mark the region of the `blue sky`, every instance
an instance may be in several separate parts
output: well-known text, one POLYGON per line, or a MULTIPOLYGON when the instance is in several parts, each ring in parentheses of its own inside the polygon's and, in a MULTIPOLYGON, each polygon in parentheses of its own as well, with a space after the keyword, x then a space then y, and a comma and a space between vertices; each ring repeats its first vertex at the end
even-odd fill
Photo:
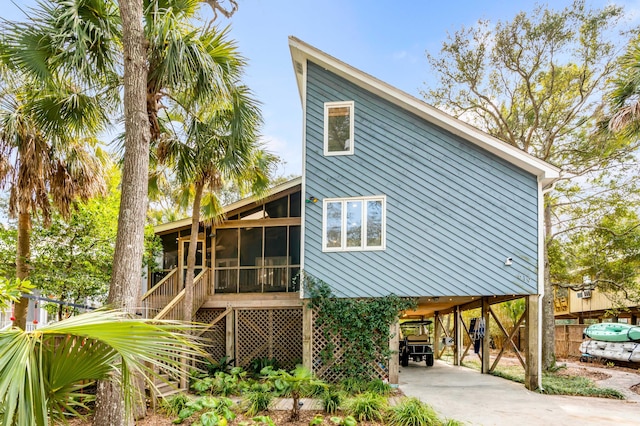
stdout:
MULTIPOLYGON (((262 132, 268 148, 285 160, 286 164, 279 170, 280 174, 300 174, 302 129, 301 106, 290 58, 287 37, 293 35, 335 57, 415 96, 429 79, 429 71, 424 51, 437 53, 448 32, 454 32, 462 26, 473 26, 480 18, 492 21, 509 20, 519 11, 532 11, 536 5, 533 1, 513 0, 469 0, 388 2, 367 0, 331 0, 317 1, 295 0, 239 0, 239 11, 229 20, 219 19, 219 26, 231 25, 231 36, 237 41, 240 51, 249 60, 245 81, 261 102, 265 124, 262 132)), ((627 18, 636 21, 640 15, 640 0, 620 0, 615 3, 625 6, 627 18)), ((11 0, 1 0, 4 19, 22 19, 24 15, 11 0)), ((573 2, 566 0, 556 0, 548 2, 558 9, 573 2)), ((594 7, 604 7, 610 1, 592 0, 587 3, 594 7)), ((209 6, 203 4, 203 17, 212 17, 209 6)), ((35 4, 35 0, 19 1, 21 8, 35 4)))

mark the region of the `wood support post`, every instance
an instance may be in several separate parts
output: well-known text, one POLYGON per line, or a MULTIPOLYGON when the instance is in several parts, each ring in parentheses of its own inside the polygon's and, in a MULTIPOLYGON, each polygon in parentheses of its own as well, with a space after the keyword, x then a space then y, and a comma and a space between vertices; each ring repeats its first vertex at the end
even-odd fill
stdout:
POLYGON ((487 297, 483 297, 482 300, 481 316, 484 320, 485 326, 485 334, 482 340, 482 345, 481 350, 482 358, 481 373, 488 374, 491 366, 490 359, 490 325, 489 302, 487 297))
POLYGON ((398 353, 399 349, 399 333, 400 329, 398 319, 390 327, 390 333, 389 348, 391 352, 391 357, 388 362, 389 384, 399 384, 399 357, 398 353))
POLYGON ((629 324, 633 325, 637 325, 638 323, 638 316, 635 314, 631 314, 630 320, 629 324))
POLYGON ((538 389, 540 385, 539 368, 540 364, 539 337, 538 323, 539 321, 539 295, 530 295, 525 297, 526 303, 526 344, 527 342, 526 353, 525 382, 525 387, 530 390, 534 390, 538 389))
POLYGON ((434 342, 433 340, 434 355, 435 359, 440 359, 441 332, 440 317, 439 313, 435 311, 434 318, 434 342))
POLYGON ((302 337, 302 358, 303 366, 311 370, 313 366, 312 360, 313 328, 313 311, 309 307, 308 301, 303 304, 302 337))
POLYGON ((229 360, 233 359, 237 359, 235 351, 235 332, 236 324, 235 319, 237 311, 233 310, 226 315, 226 334, 225 338, 226 342, 226 355, 229 360))
POLYGON ((462 343, 462 328, 460 318, 461 313, 460 311, 460 307, 456 305, 454 312, 454 357, 453 364, 457 366, 461 365, 462 343))

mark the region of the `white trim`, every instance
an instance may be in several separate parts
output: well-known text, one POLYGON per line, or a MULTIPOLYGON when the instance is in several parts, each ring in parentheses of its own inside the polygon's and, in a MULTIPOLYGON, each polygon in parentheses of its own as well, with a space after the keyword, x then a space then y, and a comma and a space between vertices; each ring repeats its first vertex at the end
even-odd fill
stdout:
MULTIPOLYGON (((430 105, 335 58, 313 47, 290 35, 289 44, 295 70, 297 64, 304 63, 309 60, 359 86, 404 109, 446 130, 467 140, 524 170, 538 177, 545 188, 560 177, 560 169, 496 138, 468 124, 445 113, 430 105)), ((296 78, 301 98, 305 93, 304 78, 296 71, 296 78)))
POLYGON ((354 134, 355 110, 355 105, 354 101, 340 101, 336 102, 324 102, 324 116, 323 139, 323 148, 325 156, 329 156, 354 155, 355 136, 354 134), (329 110, 332 108, 343 108, 345 107, 349 108, 349 144, 347 149, 340 151, 329 151, 329 110))
MULTIPOLYGON (((302 109, 303 113, 302 116, 302 155, 301 198, 301 230, 300 253, 300 261, 299 290, 300 298, 304 300, 304 283, 302 279, 304 269, 305 247, 305 237, 306 195, 306 115, 307 113, 306 90, 305 88, 301 93, 302 109)), ((306 77, 307 75, 306 60, 302 66, 302 70, 304 82, 304 87, 306 88, 306 77)))
POLYGON ((386 195, 378 195, 374 196, 344 197, 323 199, 322 224, 322 251, 327 252, 373 251, 382 251, 386 249, 386 195), (382 204, 381 221, 381 246, 367 246, 367 201, 380 201, 382 204), (361 242, 360 246, 354 247, 347 247, 347 203, 356 201, 362 202, 361 219, 361 242), (327 247, 327 234, 326 230, 327 222, 327 217, 326 212, 328 203, 341 203, 341 241, 339 247, 327 247))

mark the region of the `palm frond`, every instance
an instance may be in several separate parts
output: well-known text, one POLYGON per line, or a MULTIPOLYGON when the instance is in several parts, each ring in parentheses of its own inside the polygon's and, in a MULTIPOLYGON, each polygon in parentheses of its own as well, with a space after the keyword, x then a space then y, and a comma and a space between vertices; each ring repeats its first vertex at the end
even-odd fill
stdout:
POLYGON ((0 332, 0 395, 5 395, 0 402, 4 409, 3 422, 8 425, 48 424, 48 417, 65 410, 73 410, 74 403, 70 397, 76 394, 80 381, 105 379, 119 380, 130 407, 131 397, 131 379, 133 374, 142 374, 150 383, 155 374, 151 365, 162 364, 163 368, 175 373, 180 373, 180 357, 192 358, 203 353, 189 333, 190 325, 165 321, 150 322, 145 320, 129 318, 126 314, 116 311, 98 311, 81 315, 28 332, 16 329, 0 332))

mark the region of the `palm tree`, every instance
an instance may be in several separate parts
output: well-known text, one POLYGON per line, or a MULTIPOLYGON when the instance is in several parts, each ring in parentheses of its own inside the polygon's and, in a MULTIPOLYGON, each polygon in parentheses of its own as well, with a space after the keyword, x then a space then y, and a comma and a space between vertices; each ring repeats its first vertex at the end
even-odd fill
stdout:
POLYGON ((124 395, 125 413, 130 413, 135 396, 132 380, 134 376, 143 376, 151 386, 157 375, 150 365, 162 364, 169 371, 178 372, 180 357, 176 356, 176 348, 180 348, 181 354, 189 358, 203 353, 189 337, 188 326, 172 322, 155 321, 151 323, 140 319, 132 319, 124 313, 116 311, 96 311, 67 319, 30 332, 15 328, 0 333, 0 395, 0 420, 6 425, 47 425, 50 419, 76 414, 79 407, 83 407, 82 388, 87 386, 87 381, 108 380, 115 382, 124 395))
MULTIPOLYGON (((105 191, 103 167, 106 157, 91 134, 100 129, 102 109, 95 100, 78 93, 73 86, 62 80, 57 87, 40 84, 23 73, 9 71, 5 68, 0 89, 0 187, 9 189, 9 215, 18 218, 18 229, 16 267, 16 278, 23 280, 28 279, 29 273, 31 216, 39 213, 47 225, 53 207, 65 217, 69 216, 71 207, 76 200, 86 200, 105 191)), ((26 325, 28 299, 22 297, 15 309, 15 325, 24 329, 26 325)))
POLYGON ((617 75, 612 82, 613 86, 613 90, 610 95, 610 99, 612 106, 612 115, 608 123, 609 129, 615 133, 621 132, 630 136, 637 135, 640 131, 640 34, 630 42, 626 52, 620 59, 620 69, 617 75))
POLYGON ((221 215, 222 209, 218 194, 225 182, 234 182, 243 193, 263 194, 267 189, 272 168, 278 159, 264 150, 258 141, 261 116, 257 104, 246 87, 239 85, 230 92, 230 99, 210 106, 203 111, 201 115, 190 120, 182 120, 183 126, 176 125, 176 115, 170 115, 174 120, 168 128, 173 129, 173 137, 164 140, 155 147, 158 163, 170 166, 184 193, 183 200, 192 200, 192 217, 190 241, 188 246, 184 304, 185 320, 190 321, 193 316, 193 286, 198 232, 201 212, 207 220, 214 221, 221 215))

